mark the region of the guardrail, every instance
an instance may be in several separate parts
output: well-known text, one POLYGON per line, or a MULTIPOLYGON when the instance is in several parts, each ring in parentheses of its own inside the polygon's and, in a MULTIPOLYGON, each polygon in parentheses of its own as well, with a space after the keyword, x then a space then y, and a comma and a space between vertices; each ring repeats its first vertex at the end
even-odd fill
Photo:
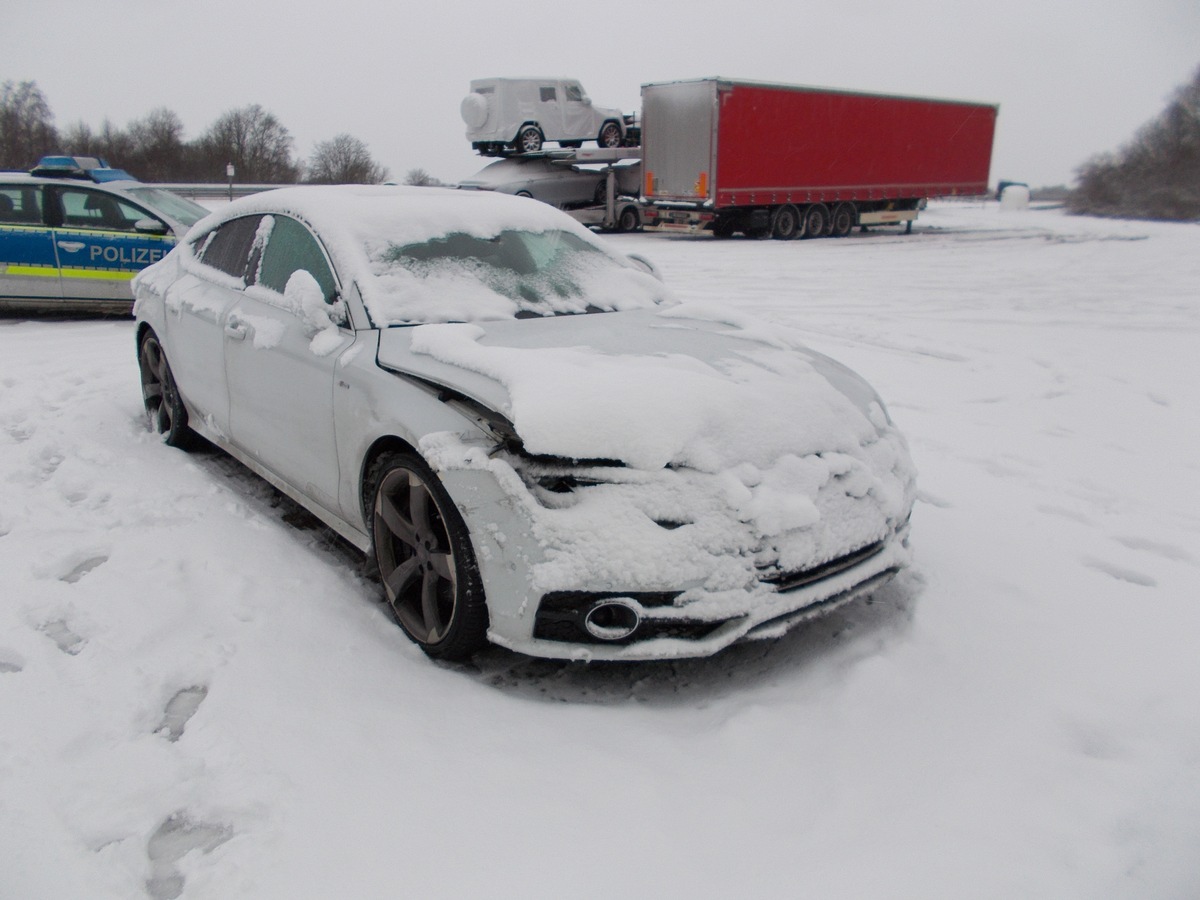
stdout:
POLYGON ((190 199, 209 198, 223 198, 234 199, 278 188, 293 186, 288 184, 261 184, 177 183, 153 182, 154 186, 163 188, 190 199))

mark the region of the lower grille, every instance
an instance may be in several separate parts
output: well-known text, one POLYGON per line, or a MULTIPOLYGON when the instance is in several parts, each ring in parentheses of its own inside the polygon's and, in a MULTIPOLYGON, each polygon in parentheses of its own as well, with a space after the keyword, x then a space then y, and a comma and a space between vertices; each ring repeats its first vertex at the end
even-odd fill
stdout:
POLYGON ((781 592, 794 590, 815 583, 852 568, 882 552, 886 541, 880 540, 843 556, 806 569, 784 572, 780 572, 776 569, 760 569, 760 581, 774 586, 781 592))

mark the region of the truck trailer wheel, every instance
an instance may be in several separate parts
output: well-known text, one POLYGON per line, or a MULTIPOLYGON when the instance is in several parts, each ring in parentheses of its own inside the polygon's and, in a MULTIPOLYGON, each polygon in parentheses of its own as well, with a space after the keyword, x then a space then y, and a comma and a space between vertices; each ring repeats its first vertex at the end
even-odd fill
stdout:
POLYGON ((853 229, 856 218, 853 205, 849 203, 841 203, 833 210, 831 234, 834 237, 846 237, 853 229))
POLYGON ((802 221, 798 209, 790 203, 776 209, 772 217, 771 228, 771 236, 778 240, 792 240, 800 237, 802 230, 802 221))
POLYGON ((719 217, 712 223, 711 230, 715 237, 723 239, 732 237, 736 229, 734 224, 729 218, 719 217))
POLYGON ((829 222, 829 210, 824 204, 818 203, 810 206, 805 215, 804 237, 812 238, 824 236, 829 222))

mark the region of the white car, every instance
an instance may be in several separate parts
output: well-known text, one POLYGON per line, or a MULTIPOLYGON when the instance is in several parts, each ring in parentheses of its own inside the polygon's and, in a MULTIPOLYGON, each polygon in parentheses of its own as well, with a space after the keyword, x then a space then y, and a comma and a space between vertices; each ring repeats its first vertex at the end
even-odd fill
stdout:
MULTIPOLYGON (((604 205, 607 201, 608 174, 605 170, 575 166, 568 160, 555 158, 552 151, 550 156, 518 156, 493 161, 473 176, 460 182, 458 188, 464 190, 494 191, 532 198, 565 210, 585 210, 604 205)), ((641 162, 636 161, 630 164, 613 167, 615 198, 611 231, 625 232, 639 229, 642 223, 640 203, 637 198, 641 185, 641 162)), ((594 218, 602 222, 603 210, 594 218)), ((576 220, 586 222, 587 218, 575 215, 576 220)))
POLYGON ((432 657, 464 658, 489 641, 528 654, 557 658, 642 659, 707 655, 743 638, 775 636, 797 621, 876 589, 903 567, 915 476, 905 443, 873 390, 849 370, 780 332, 708 303, 679 303, 644 262, 624 256, 558 210, 509 195, 424 188, 295 187, 246 197, 198 223, 178 247, 135 279, 137 347, 146 412, 169 445, 184 446, 197 432, 240 460, 376 560, 389 604, 403 630, 432 657))
POLYGON ((545 141, 555 141, 564 147, 578 147, 585 141, 594 140, 602 147, 613 148, 622 146, 626 137, 626 117, 618 110, 594 106, 577 80, 550 77, 546 78, 490 78, 471 81, 471 93, 461 101, 460 111, 467 128, 466 136, 475 150, 488 157, 510 152, 529 153, 541 150, 545 141))

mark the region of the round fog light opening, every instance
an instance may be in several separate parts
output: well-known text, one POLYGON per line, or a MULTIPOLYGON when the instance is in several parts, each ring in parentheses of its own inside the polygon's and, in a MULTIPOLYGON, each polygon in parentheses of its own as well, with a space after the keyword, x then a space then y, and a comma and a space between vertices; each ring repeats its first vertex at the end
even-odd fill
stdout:
POLYGON ((589 634, 600 640, 615 641, 629 637, 637 628, 640 623, 640 615, 636 608, 626 600, 605 600, 591 607, 584 620, 584 624, 589 634))

